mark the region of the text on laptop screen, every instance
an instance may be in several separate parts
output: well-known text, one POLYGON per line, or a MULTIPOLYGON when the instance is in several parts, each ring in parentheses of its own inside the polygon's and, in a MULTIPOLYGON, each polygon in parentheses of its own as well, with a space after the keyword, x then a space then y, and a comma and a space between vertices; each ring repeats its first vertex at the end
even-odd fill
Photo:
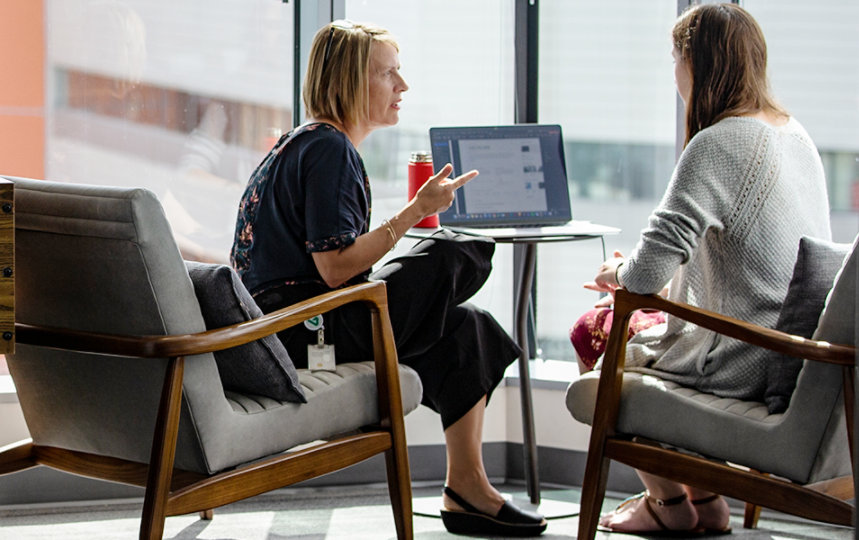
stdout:
POLYGON ((440 224, 469 226, 490 225, 549 225, 567 222, 571 217, 561 129, 558 125, 523 124, 514 126, 444 127, 430 129, 430 135, 434 169, 438 170, 448 162, 454 166, 453 177, 476 168, 481 174, 458 190, 454 204, 440 216, 440 224))

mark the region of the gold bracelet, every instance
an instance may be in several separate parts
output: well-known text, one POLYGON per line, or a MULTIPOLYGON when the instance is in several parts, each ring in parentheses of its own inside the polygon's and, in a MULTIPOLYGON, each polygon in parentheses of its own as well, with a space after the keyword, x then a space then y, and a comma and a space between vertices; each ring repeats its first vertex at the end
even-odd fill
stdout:
POLYGON ((386 219, 381 224, 385 226, 391 238, 393 244, 390 249, 391 251, 396 247, 398 240, 394 229, 391 223, 386 219))

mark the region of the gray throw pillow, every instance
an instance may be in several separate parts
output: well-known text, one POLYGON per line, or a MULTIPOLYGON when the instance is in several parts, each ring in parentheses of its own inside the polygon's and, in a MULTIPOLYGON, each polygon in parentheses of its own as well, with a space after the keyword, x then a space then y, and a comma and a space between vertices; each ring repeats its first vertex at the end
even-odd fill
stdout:
MULTIPOLYGON (((276 335, 270 335, 253 342, 214 353, 220 376, 225 389, 243 393, 264 396, 283 401, 307 403, 299 380, 297 372, 282 343, 276 335)), ((264 315, 233 269, 229 266, 186 261, 187 266, 207 329, 215 329, 258 318, 264 315)))
MULTIPOLYGON (((800 244, 792 278, 776 326, 776 330, 806 338, 811 338, 816 328, 828 294, 850 248, 850 244, 838 244, 824 240, 802 237, 800 244)), ((767 382, 764 399, 770 414, 781 413, 786 410, 795 387, 797 378, 802 366, 802 360, 771 351, 767 354, 767 382)))

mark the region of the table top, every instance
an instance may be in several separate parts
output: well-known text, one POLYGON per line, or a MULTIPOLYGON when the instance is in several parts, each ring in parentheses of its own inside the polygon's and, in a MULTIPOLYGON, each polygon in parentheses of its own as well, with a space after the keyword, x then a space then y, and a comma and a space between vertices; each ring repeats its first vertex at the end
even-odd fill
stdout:
MULTIPOLYGON (((543 227, 507 227, 479 228, 447 227, 452 231, 464 234, 489 237, 500 243, 535 243, 573 241, 582 240, 616 234, 620 232, 619 228, 583 221, 573 221, 566 225, 543 227)), ((405 235, 414 238, 423 238, 431 235, 440 228, 412 228, 405 235)))

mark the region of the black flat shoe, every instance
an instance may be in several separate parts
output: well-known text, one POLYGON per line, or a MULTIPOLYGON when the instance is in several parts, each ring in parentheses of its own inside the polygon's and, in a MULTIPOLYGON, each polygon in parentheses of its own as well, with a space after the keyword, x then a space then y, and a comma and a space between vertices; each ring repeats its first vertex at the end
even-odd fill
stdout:
POLYGON ((441 516, 448 533, 481 536, 523 537, 540 535, 547 528, 547 522, 541 515, 520 509, 507 500, 495 517, 480 511, 467 502, 449 487, 445 485, 443 493, 465 510, 461 511, 442 509, 441 516))

